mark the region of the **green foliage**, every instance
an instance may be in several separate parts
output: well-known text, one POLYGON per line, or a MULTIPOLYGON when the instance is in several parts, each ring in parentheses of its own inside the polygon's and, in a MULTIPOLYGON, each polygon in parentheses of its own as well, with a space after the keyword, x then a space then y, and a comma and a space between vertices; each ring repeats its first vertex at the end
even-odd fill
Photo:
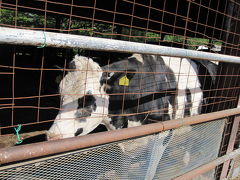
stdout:
POLYGON ((161 38, 161 35, 156 33, 150 32, 146 32, 146 35, 145 35, 148 40, 148 41, 153 42, 159 42, 161 38))
POLYGON ((14 25, 15 19, 15 15, 14 11, 12 11, 4 9, 0 9, 0 24, 14 25))
MULTIPOLYGON (((23 12, 19 12, 15 13, 14 11, 5 9, 0 9, 0 23, 2 24, 11 25, 15 25, 15 20, 17 26, 27 27, 34 28, 42 28, 44 27, 45 19, 44 21, 45 17, 43 15, 33 14, 35 13, 23 12)), ((48 28, 52 28, 55 27, 55 19, 52 17, 47 17, 46 20, 46 24, 48 28)))
MULTIPOLYGON (((33 13, 20 11, 16 12, 13 10, 4 9, 0 9, 0 24, 11 25, 15 25, 15 21, 17 26, 33 28, 52 28, 57 29, 61 32, 68 32, 69 28, 71 29, 70 33, 75 34, 98 37, 118 39, 130 41, 139 42, 159 43, 161 39, 162 34, 141 30, 134 29, 127 27, 114 26, 110 24, 88 21, 75 18, 71 19, 71 23, 69 17, 53 16, 49 16, 45 17, 44 15, 33 13)), ((201 45, 208 45, 209 41, 208 39, 200 38, 188 38, 186 39, 182 36, 165 35, 163 41, 166 42, 173 43, 181 45, 185 44, 188 49, 195 49, 201 45)), ((213 41, 212 43, 220 46, 222 43, 219 41, 213 41)))
POLYGON ((179 36, 165 35, 164 37, 164 41, 171 42, 183 43, 184 39, 184 37, 183 36, 179 36))
POLYGON ((209 44, 209 40, 208 39, 198 38, 188 38, 187 41, 188 49, 193 49, 193 50, 197 49, 198 46, 203 45, 208 45, 209 44))

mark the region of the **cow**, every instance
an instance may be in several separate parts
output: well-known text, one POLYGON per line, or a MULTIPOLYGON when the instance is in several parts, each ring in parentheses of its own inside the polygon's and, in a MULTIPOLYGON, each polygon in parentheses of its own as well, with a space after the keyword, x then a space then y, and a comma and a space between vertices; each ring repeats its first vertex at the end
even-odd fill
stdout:
MULTIPOLYGON (((182 118, 188 115, 193 116, 201 113, 204 94, 203 90, 205 85, 198 76, 199 72, 199 65, 190 59, 173 57, 150 55, 133 54, 133 55, 108 65, 101 67, 90 58, 76 55, 69 65, 70 70, 66 76, 62 79, 59 85, 59 91, 61 95, 61 108, 53 124, 48 132, 48 139, 50 140, 71 137, 88 134, 100 124, 104 124, 108 130, 112 130, 141 125, 159 121, 182 118), (119 85, 121 80, 128 81, 128 84, 119 85)), ((200 66, 210 71, 206 68, 211 66, 200 66)))
POLYGON ((102 74, 102 70, 100 66, 90 58, 85 57, 76 55, 69 65, 70 71, 66 75, 61 81, 59 85, 59 92, 61 95, 61 105, 60 110, 53 124, 48 131, 47 138, 50 140, 60 139, 65 138, 88 134, 107 118, 108 112, 108 95, 104 91, 104 86, 100 86, 100 81, 102 74))
MULTIPOLYGON (((206 102, 204 99, 209 95, 204 90, 211 87, 209 84, 215 83, 216 65, 210 62, 204 61, 197 61, 184 58, 150 55, 133 54, 133 55, 102 67, 90 58, 76 55, 69 65, 70 70, 67 74, 61 81, 59 85, 59 91, 61 95, 61 107, 59 112, 47 134, 48 140, 52 140, 85 135, 91 132, 100 124, 104 124, 108 130, 112 130, 138 126, 145 124, 181 118, 200 114, 206 102), (203 77, 207 74, 207 78, 203 77)), ((134 139, 130 147, 128 142, 119 142, 118 144, 128 161, 123 160, 127 173, 139 166, 144 166, 148 164, 148 160, 138 163, 136 155, 144 153, 139 151, 144 151, 152 141, 147 137, 134 139)), ((154 159, 154 163, 151 166, 151 172, 146 172, 147 179, 152 179, 158 167, 159 162, 173 137, 189 132, 191 130, 191 126, 184 127, 159 133, 156 137, 157 140, 155 145, 158 150, 152 153, 150 159, 154 159)), ((188 165, 191 157, 190 152, 181 147, 177 146, 182 151, 182 162, 184 166, 188 165)), ((115 170, 105 172, 97 176, 106 177, 109 173, 119 175, 115 170)))
MULTIPOLYGON (((146 124, 191 116, 200 114, 205 101, 204 102, 205 93, 201 90, 206 88, 206 83, 201 77, 197 77, 203 68, 211 77, 213 72, 217 71, 207 69, 215 66, 202 65, 190 59, 173 57, 150 55, 133 54, 133 55, 108 65, 101 67, 90 58, 76 55, 69 65, 70 70, 67 74, 61 81, 59 85, 59 91, 61 95, 61 108, 53 124, 47 134, 48 140, 52 140, 84 135, 88 134, 100 124, 104 124, 108 130, 112 130, 138 126, 146 124)), ((165 150, 175 135, 176 136, 189 132, 191 129, 190 125, 174 130, 170 130, 163 132, 158 135, 159 140, 159 155, 153 158, 160 160, 165 150)), ((131 147, 123 142, 119 144, 123 152, 127 153, 130 158, 137 148, 132 146, 146 147, 149 141, 147 140, 138 139, 131 147)), ((184 164, 187 165, 190 159, 190 152, 185 152, 183 159, 184 164)), ((154 172, 158 168, 156 163, 152 170, 154 172)), ((211 81, 215 81, 212 77, 211 81)))
POLYGON ((189 115, 197 115, 201 110, 201 106, 203 94, 198 76, 198 67, 191 59, 160 56, 146 55, 134 54, 134 55, 124 60, 119 61, 101 68, 106 71, 110 70, 117 73, 103 73, 103 76, 101 80, 101 86, 105 83, 107 88, 106 91, 109 95, 109 114, 115 114, 112 117, 110 122, 116 129, 150 123, 151 120, 166 121, 166 120, 182 118, 186 115, 186 111, 189 111, 189 115), (126 77, 130 82, 128 86, 119 86, 119 80, 124 77, 126 77), (187 98, 187 93, 191 93, 190 99, 187 98), (125 116, 116 116, 120 114, 128 114, 125 116), (130 113, 135 113, 135 115, 129 116, 130 113), (110 95, 113 94, 122 94, 123 95, 110 95))

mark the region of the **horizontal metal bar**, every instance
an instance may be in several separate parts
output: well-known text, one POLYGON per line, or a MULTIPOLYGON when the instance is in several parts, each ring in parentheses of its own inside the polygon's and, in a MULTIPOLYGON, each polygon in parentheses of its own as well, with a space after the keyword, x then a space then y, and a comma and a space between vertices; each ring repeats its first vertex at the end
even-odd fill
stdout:
POLYGON ((0 27, 0 43, 2 44, 23 45, 40 46, 42 45, 50 47, 73 48, 78 48, 94 50, 107 51, 117 52, 134 53, 149 54, 166 56, 190 58, 206 60, 213 60, 227 62, 236 63, 240 63, 240 57, 211 53, 177 48, 155 45, 117 40, 85 36, 78 35, 74 35, 41 31, 29 30, 0 27))
POLYGON ((234 151, 229 153, 214 160, 195 169, 189 172, 178 177, 173 179, 174 180, 191 180, 191 179, 200 175, 213 169, 217 166, 231 159, 233 159, 239 156, 240 156, 240 149, 238 149, 234 151))
POLYGON ((182 119, 172 120, 156 123, 150 124, 134 127, 112 131, 102 132, 88 135, 84 136, 80 136, 72 138, 68 138, 59 140, 50 141, 24 145, 16 147, 4 148, 0 149, 0 164, 29 159, 47 155, 65 152, 81 148, 85 148, 108 143, 114 142, 131 138, 143 136, 148 135, 175 128, 181 127, 187 125, 191 125, 201 123, 218 119, 238 114, 240 114, 240 108, 233 109, 227 110, 206 114, 198 115, 199 116, 190 117, 182 119))

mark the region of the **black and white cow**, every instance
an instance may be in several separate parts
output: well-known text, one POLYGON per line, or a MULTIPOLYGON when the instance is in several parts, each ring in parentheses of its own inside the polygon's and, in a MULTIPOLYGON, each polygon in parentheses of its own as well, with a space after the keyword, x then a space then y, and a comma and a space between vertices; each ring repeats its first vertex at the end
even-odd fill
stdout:
MULTIPOLYGON (((112 130, 142 125, 159 121, 166 121, 172 119, 182 118, 188 115, 196 115, 201 113, 203 98, 206 97, 203 92, 205 79, 199 78, 198 75, 206 71, 212 76, 212 71, 207 69, 215 66, 202 65, 189 59, 172 57, 135 54, 129 57, 101 68, 99 65, 90 58, 76 55, 70 64, 71 71, 64 77, 60 83, 59 88, 62 100, 62 104, 61 109, 48 133, 48 139, 52 140, 88 134, 100 124, 104 124, 108 130, 112 130)), ((157 169, 160 160, 169 144, 174 137, 190 131, 192 127, 188 126, 173 130, 169 130, 156 135, 158 145, 156 145, 157 151, 151 155, 150 159, 154 159, 154 163, 151 167, 151 173, 147 173, 148 179, 152 179, 157 169)), ((137 150, 145 149, 142 147, 147 147, 151 140, 147 137, 134 140, 130 147, 128 142, 119 142, 119 146, 128 159, 134 159, 137 150)), ((190 153, 183 148, 183 156, 182 161, 186 166, 190 159, 190 153)), ((129 160, 132 162, 126 166, 126 171, 137 165, 147 163, 147 160, 143 162, 137 162, 129 160)), ((105 174, 101 175, 105 177, 105 174)))
POLYGON ((201 111, 203 96, 202 85, 198 76, 198 67, 196 63, 186 58, 134 54, 130 57, 124 59, 101 68, 98 64, 91 59, 81 56, 77 56, 71 61, 70 66, 72 70, 63 78, 59 86, 62 100, 62 105, 61 109, 48 133, 48 139, 58 139, 88 134, 101 123, 105 125, 108 130, 121 129, 121 128, 137 126, 150 123, 157 121, 164 121, 172 119, 182 118, 187 115, 198 115, 201 111), (121 84, 122 77, 129 83, 121 84))
POLYGON ((48 132, 48 139, 50 140, 59 139, 81 135, 84 135, 89 133, 97 127, 107 117, 108 113, 108 102, 109 104, 108 96, 103 90, 103 86, 100 85, 100 81, 102 76, 102 70, 100 66, 90 58, 85 57, 76 55, 72 61, 70 62, 69 67, 71 70, 61 81, 59 85, 59 91, 61 95, 61 108, 53 124, 48 132))
POLYGON ((134 55, 124 60, 111 64, 102 68, 105 70, 116 71, 120 71, 122 72, 110 73, 104 73, 101 81, 101 85, 107 84, 108 85, 106 90, 109 95, 109 114, 112 115, 110 124, 117 128, 129 127, 144 124, 151 123, 151 120, 164 121, 171 119, 183 118, 185 116, 187 107, 190 115, 197 115, 201 110, 201 106, 203 94, 201 90, 201 85, 197 75, 198 73, 198 68, 196 64, 190 60, 185 58, 179 58, 160 56, 134 54, 134 55), (124 77, 127 77, 130 81, 128 86, 119 86, 119 80, 124 77), (187 92, 191 93, 190 99, 187 98, 187 92), (119 95, 113 95, 115 94, 121 94, 119 95), (119 116, 121 114, 124 116, 119 116))

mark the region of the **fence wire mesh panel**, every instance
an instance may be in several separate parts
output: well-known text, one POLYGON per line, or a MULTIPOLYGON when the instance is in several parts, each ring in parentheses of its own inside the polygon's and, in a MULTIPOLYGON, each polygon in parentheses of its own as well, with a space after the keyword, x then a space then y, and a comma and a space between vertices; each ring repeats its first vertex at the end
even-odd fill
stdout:
MULTIPOLYGON (((154 1, 108 0, 106 4, 97 0, 85 1, 66 0, 60 2, 56 0, 36 0, 31 2, 14 0, 10 1, 1 0, 0 5, 0 26, 6 27, 42 30, 42 38, 45 31, 100 37, 152 44, 172 46, 188 49, 208 51, 216 53, 238 56, 239 35, 238 31, 239 21, 239 1, 220 0, 216 2, 212 1, 185 1, 181 0, 167 1, 154 1)), ((122 90, 115 91, 115 95, 123 96, 122 105, 117 114, 128 114, 120 112, 128 102, 124 100, 125 95, 129 96, 142 97, 147 90, 140 91, 147 79, 162 73, 159 68, 154 73, 154 68, 148 69, 149 77, 142 75, 147 69, 136 64, 137 70, 121 64, 117 67, 111 67, 112 63, 130 56, 131 54, 102 52, 92 50, 55 48, 45 47, 44 41, 38 48, 31 46, 15 46, 1 45, 0 82, 6 86, 0 89, 0 115, 5 118, 1 123, 1 134, 11 134, 13 130, 19 123, 23 126, 21 133, 39 130, 47 130, 57 115, 58 111, 63 109, 60 104, 59 84, 63 78, 71 69, 69 63, 76 53, 91 58, 101 66, 103 72, 110 76, 125 71, 130 78, 135 72, 139 79, 132 80, 139 84, 138 91, 128 89, 124 83, 122 90)), ((189 109, 198 108, 194 105, 199 101, 197 95, 200 88, 203 93, 203 108, 200 113, 206 113, 236 107, 239 95, 239 65, 215 62, 209 63, 200 60, 189 63, 196 64, 194 70, 188 67, 183 59, 178 59, 165 57, 164 62, 171 70, 175 69, 175 73, 164 69, 169 87, 166 96, 170 93, 177 94, 177 90, 174 91, 172 80, 177 80, 185 79, 190 86, 185 86, 187 95, 182 102, 187 102, 187 106, 180 107, 189 115, 200 114, 193 111, 189 113, 189 109), (194 83, 190 78, 194 76, 199 79, 201 85, 198 87, 198 80, 194 83), (176 76, 169 80, 172 72, 176 76), (177 60, 181 63, 173 65, 177 60), (198 71, 195 75, 192 71, 198 71)), ((141 104, 141 100, 139 100, 135 111, 129 113, 141 113, 138 108, 141 104)), ((157 93, 156 89, 149 86, 148 92, 157 93)), ((157 82, 151 86, 159 86, 157 82)), ((153 67, 157 64, 149 64, 153 67)), ((229 126, 233 125, 230 120, 229 126)), ((91 71, 87 69, 82 71, 91 71)), ((87 94, 87 91, 82 93, 87 94)))
MULTIPOLYGON (((164 152, 162 151, 163 141, 166 141, 162 134, 167 133, 165 132, 125 141, 103 145, 96 147, 82 150, 75 152, 64 154, 57 157, 49 157, 45 159, 39 159, 34 162, 29 161, 22 164, 18 164, 2 167, 0 175, 1 179, 147 179, 151 178, 156 179, 171 179, 177 176, 185 173, 197 167, 213 160, 217 157, 223 131, 225 120, 218 120, 193 126, 189 132, 181 136, 174 136, 164 152)), ((203 175, 207 179, 214 179, 214 172, 203 175)))
MULTIPOLYGON (((184 0, 161 1, 157 0, 107 0, 103 2, 99 0, 78 1, 74 0, 34 0, 30 1, 10 0, 0 0, 0 28, 10 30, 17 30, 14 39, 0 35, 0 148, 4 148, 42 141, 60 139, 84 135, 92 133, 138 126, 235 108, 239 103, 240 73, 239 47, 240 41, 240 0, 220 0, 216 1, 184 0), (84 47, 79 48, 77 41, 66 39, 56 40, 54 45, 48 45, 49 41, 54 40, 47 34, 64 35, 76 35, 81 38, 92 38, 89 43, 96 44, 96 38, 106 42, 128 43, 141 45, 145 48, 143 54, 136 54, 137 50, 130 50, 124 46, 125 50, 121 50, 112 45, 108 53, 103 45, 98 49, 84 47), (40 44, 28 43, 20 38, 30 35, 23 33, 23 29, 33 33, 38 32, 38 36, 30 39, 32 43, 34 39, 42 40, 40 44), (168 47, 174 57, 157 53, 151 52, 149 47, 168 47), (190 53, 202 53, 202 56, 189 56, 190 53), (231 60, 220 60, 221 57, 231 57, 231 60), (177 54, 177 50, 183 50, 183 55, 177 54), (67 42, 63 47, 60 42, 67 42), (205 55, 205 59, 200 59, 205 55)), ((133 146, 139 143, 132 140, 122 143, 127 149, 117 143, 106 145, 50 160, 41 162, 36 170, 36 174, 28 174, 24 165, 19 173, 26 172, 25 176, 47 179, 46 175, 52 168, 57 172, 65 174, 72 170, 77 170, 73 177, 104 179, 108 177, 123 178, 129 177, 133 179, 149 177, 160 179, 167 179, 184 173, 219 156, 224 156, 229 150, 231 133, 238 128, 233 126, 235 117, 229 117, 224 121, 218 121, 189 127, 193 130, 169 131, 157 135, 144 137, 140 140, 144 142, 137 147, 133 146), (84 172, 92 172, 94 162, 100 169, 88 175, 84 172), (74 158, 78 159, 80 163, 74 162, 74 158), (153 172, 154 167, 157 173, 153 172), (163 153, 162 157, 158 155, 163 153)), ((20 175, 11 175, 11 171, 4 170, 3 177, 19 179, 20 175)), ((226 165, 219 166, 215 174, 216 178, 222 177, 222 166, 226 173, 226 165)), ((238 149, 240 140, 239 130, 234 147, 238 149)), ((203 175, 212 178, 213 172, 203 175)), ((32 163, 25 167, 34 167, 32 163)))

